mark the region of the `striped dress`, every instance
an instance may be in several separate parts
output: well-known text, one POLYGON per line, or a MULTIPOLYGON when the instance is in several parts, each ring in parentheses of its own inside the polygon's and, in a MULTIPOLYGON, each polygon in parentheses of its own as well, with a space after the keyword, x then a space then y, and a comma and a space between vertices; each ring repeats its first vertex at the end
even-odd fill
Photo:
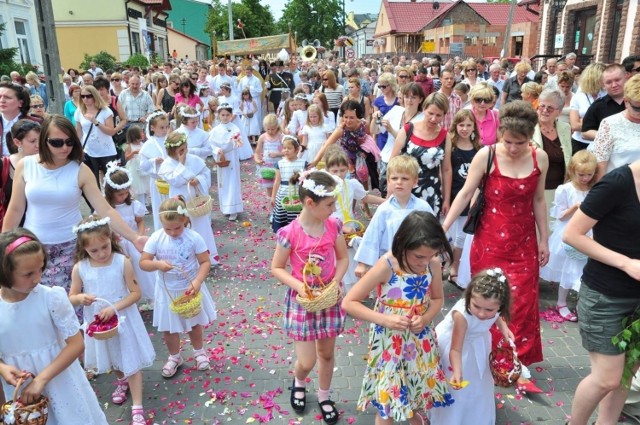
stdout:
POLYGON ((277 162, 276 168, 280 171, 281 180, 279 189, 276 195, 275 204, 272 213, 272 228, 274 232, 292 222, 300 213, 289 212, 284 209, 280 203, 283 198, 291 193, 297 196, 298 194, 298 186, 296 185, 290 187, 289 182, 290 177, 297 171, 302 171, 307 167, 307 162, 303 159, 297 159, 293 161, 284 158, 277 162))

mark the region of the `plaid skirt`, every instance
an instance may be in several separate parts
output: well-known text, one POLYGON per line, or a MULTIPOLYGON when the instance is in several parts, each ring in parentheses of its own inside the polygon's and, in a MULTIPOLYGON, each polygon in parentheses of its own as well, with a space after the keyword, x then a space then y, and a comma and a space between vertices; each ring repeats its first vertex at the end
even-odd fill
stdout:
MULTIPOLYGON (((302 307, 296 300, 297 292, 289 288, 286 295, 285 304, 284 326, 288 336, 296 341, 311 341, 329 338, 335 338, 344 332, 346 312, 341 307, 341 298, 335 306, 316 312, 309 312, 302 307)), ((341 283, 341 291, 344 292, 341 283)))

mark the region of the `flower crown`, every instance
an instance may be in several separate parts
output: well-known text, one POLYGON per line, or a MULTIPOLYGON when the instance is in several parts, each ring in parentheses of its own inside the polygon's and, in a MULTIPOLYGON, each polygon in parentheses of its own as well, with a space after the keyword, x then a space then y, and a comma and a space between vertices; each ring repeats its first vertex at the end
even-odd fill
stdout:
POLYGON ((187 209, 181 205, 178 205, 176 209, 174 210, 168 210, 159 212, 159 214, 177 213, 177 214, 185 216, 189 215, 188 214, 187 209))
POLYGON ((342 180, 337 177, 332 175, 324 170, 317 170, 315 168, 304 172, 300 174, 299 180, 301 183, 302 187, 312 192, 317 196, 322 197, 337 196, 342 190, 342 180), (328 191, 325 185, 319 184, 312 180, 309 176, 313 172, 318 172, 323 173, 331 177, 334 181, 336 183, 335 188, 330 191, 328 191))
POLYGON ((79 225, 72 228, 72 232, 77 235, 82 232, 93 229, 99 227, 107 225, 110 223, 110 217, 104 217, 104 218, 97 220, 87 222, 79 225))
POLYGON ((103 180, 103 186, 105 189, 107 185, 113 189, 118 190, 128 189, 132 185, 132 180, 130 172, 125 168, 119 166, 119 161, 112 161, 106 164, 106 171, 103 180), (120 171, 124 172, 127 176, 127 181, 121 184, 117 184, 112 181, 110 177, 115 171, 120 171))
POLYGON ((307 97, 305 95, 301 94, 298 94, 294 96, 294 100, 299 100, 308 101, 307 97))
POLYGON ((228 103, 221 103, 217 108, 217 112, 218 112, 223 109, 230 110, 232 110, 233 109, 231 105, 228 103))
POLYGON ((147 122, 149 122, 153 119, 160 116, 166 116, 165 112, 161 110, 157 110, 149 115, 147 118, 147 122))
POLYGON ((486 274, 491 277, 497 277, 497 280, 502 283, 506 282, 506 277, 503 272, 501 268, 495 268, 486 270, 486 274))
POLYGON ((179 112, 182 117, 187 118, 199 118, 200 116, 200 114, 196 112, 194 113, 187 113, 186 111, 187 107, 183 106, 179 108, 179 112))
POLYGON ((179 138, 173 142, 169 141, 168 137, 164 142, 165 148, 176 148, 181 146, 185 143, 187 142, 187 136, 183 134, 180 138, 179 138))

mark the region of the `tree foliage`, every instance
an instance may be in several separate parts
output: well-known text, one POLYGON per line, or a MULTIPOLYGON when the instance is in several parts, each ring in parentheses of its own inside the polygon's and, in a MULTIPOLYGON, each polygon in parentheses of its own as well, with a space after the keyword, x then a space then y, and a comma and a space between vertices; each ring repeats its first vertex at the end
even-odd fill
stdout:
MULTIPOLYGON (((19 65, 14 62, 14 58, 18 50, 17 48, 7 48, 3 49, 0 49, 0 75, 8 75, 15 70, 19 71, 18 69, 19 65)), ((0 37, 5 30, 5 24, 0 22, 0 37)))
MULTIPOLYGON (((242 39, 246 35, 247 38, 266 36, 276 34, 273 15, 269 6, 263 6, 259 0, 242 0, 241 3, 232 3, 232 19, 234 39, 242 39), (237 22, 239 18, 244 25, 244 35, 237 22)), ((213 0, 205 28, 205 31, 210 35, 214 29, 216 32, 216 39, 220 41, 225 34, 224 39, 229 39, 228 12, 227 2, 223 3, 219 0, 213 0)))
POLYGON ((130 66, 134 67, 137 66, 141 68, 147 68, 149 65, 149 61, 146 56, 140 53, 136 53, 129 57, 129 59, 122 64, 126 66, 130 66))
POLYGON ((282 17, 278 22, 278 26, 281 32, 287 32, 290 24, 292 33, 297 32, 297 40, 299 46, 305 38, 310 43, 317 38, 321 43, 321 45, 328 49, 333 48, 334 40, 344 34, 343 23, 343 14, 342 3, 338 0, 289 0, 285 6, 282 17))
POLYGON ((108 69, 114 70, 116 67, 116 58, 109 53, 105 51, 101 51, 94 55, 90 55, 85 52, 83 62, 78 66, 82 70, 87 70, 90 66, 90 62, 95 62, 97 66, 105 71, 110 70, 108 69))

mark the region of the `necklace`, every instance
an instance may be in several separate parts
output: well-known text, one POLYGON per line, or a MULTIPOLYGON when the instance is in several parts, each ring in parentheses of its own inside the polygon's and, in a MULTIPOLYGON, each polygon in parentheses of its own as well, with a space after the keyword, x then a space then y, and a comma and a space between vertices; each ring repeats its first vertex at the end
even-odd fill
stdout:
POLYGON ((406 108, 404 112, 403 110, 402 119, 401 127, 402 127, 408 122, 410 122, 418 115, 419 111, 415 111, 417 112, 408 120, 407 121, 405 115, 406 111, 406 108))

